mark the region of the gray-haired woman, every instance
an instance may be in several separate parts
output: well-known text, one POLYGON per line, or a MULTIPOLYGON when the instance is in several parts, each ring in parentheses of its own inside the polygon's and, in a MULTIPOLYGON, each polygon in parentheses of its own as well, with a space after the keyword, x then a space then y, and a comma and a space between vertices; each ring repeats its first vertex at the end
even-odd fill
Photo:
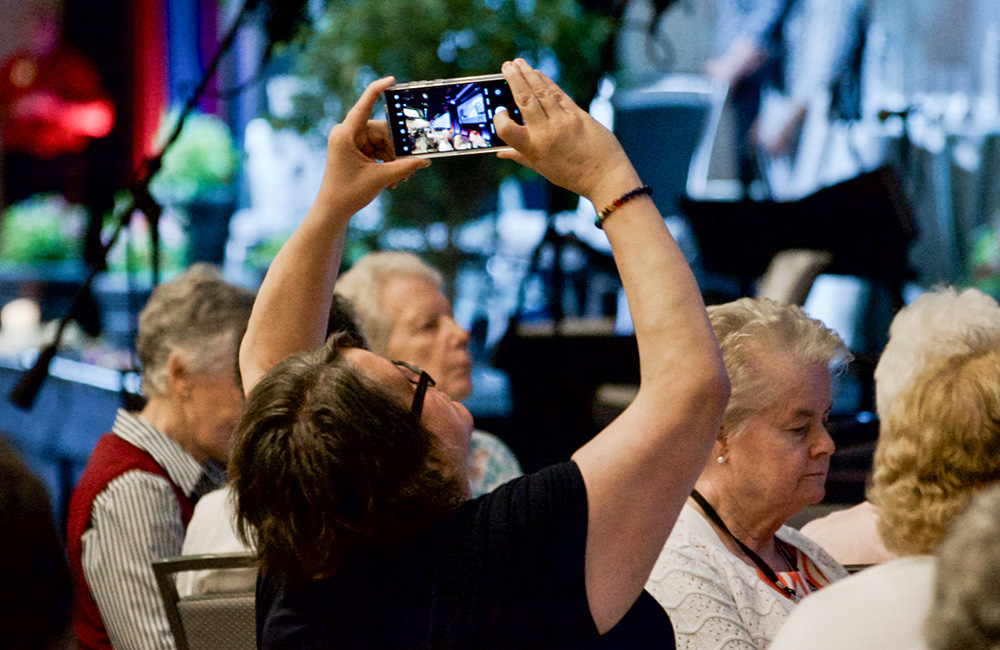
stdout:
POLYGON ((253 293, 226 283, 213 267, 200 264, 155 289, 140 316, 136 348, 143 367, 143 391, 149 400, 139 414, 120 410, 111 431, 98 441, 71 499, 67 536, 68 549, 75 580, 75 628, 81 648, 172 648, 173 640, 149 562, 180 553, 184 532, 197 498, 223 481, 222 465, 228 460, 230 444, 243 404, 236 366, 237 350, 252 308, 253 293))

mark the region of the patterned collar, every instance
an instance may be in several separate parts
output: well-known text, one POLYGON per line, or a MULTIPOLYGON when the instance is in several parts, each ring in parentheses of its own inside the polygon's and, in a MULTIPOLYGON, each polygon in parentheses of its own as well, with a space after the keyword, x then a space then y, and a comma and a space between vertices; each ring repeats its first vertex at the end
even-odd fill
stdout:
POLYGON ((112 430, 113 434, 147 452, 166 472, 172 481, 189 497, 197 498, 221 485, 225 482, 225 473, 223 468, 212 460, 201 464, 191 456, 174 440, 137 415, 119 408, 112 430))

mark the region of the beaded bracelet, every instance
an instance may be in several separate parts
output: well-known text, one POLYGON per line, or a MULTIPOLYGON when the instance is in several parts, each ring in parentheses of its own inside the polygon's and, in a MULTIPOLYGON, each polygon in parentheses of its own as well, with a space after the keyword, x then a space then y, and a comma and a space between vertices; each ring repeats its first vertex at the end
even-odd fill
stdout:
POLYGON ((596 214, 595 225, 599 228, 603 229, 603 221, 613 212, 632 199, 642 195, 652 195, 652 188, 646 184, 627 192, 596 214))

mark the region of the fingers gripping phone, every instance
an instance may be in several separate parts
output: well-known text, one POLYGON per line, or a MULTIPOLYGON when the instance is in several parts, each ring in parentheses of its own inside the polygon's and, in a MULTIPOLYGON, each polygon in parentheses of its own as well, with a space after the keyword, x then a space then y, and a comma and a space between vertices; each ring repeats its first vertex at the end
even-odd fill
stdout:
POLYGON ((515 122, 522 123, 521 115, 514 101, 508 84, 501 74, 459 78, 398 84, 390 87, 384 91, 387 119, 392 137, 396 156, 437 157, 492 152, 511 148, 496 134, 493 122, 494 114, 505 109, 515 122))

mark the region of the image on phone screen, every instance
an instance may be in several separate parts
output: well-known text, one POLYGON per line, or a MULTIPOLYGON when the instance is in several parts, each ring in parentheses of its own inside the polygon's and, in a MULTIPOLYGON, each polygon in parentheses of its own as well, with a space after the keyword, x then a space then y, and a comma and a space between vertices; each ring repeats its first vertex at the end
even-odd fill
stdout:
POLYGON ((482 153, 508 147, 496 133, 493 124, 493 118, 497 111, 506 110, 516 122, 521 123, 521 117, 507 83, 500 74, 476 77, 404 84, 391 87, 384 92, 388 120, 397 157, 415 155, 427 157, 482 153))

